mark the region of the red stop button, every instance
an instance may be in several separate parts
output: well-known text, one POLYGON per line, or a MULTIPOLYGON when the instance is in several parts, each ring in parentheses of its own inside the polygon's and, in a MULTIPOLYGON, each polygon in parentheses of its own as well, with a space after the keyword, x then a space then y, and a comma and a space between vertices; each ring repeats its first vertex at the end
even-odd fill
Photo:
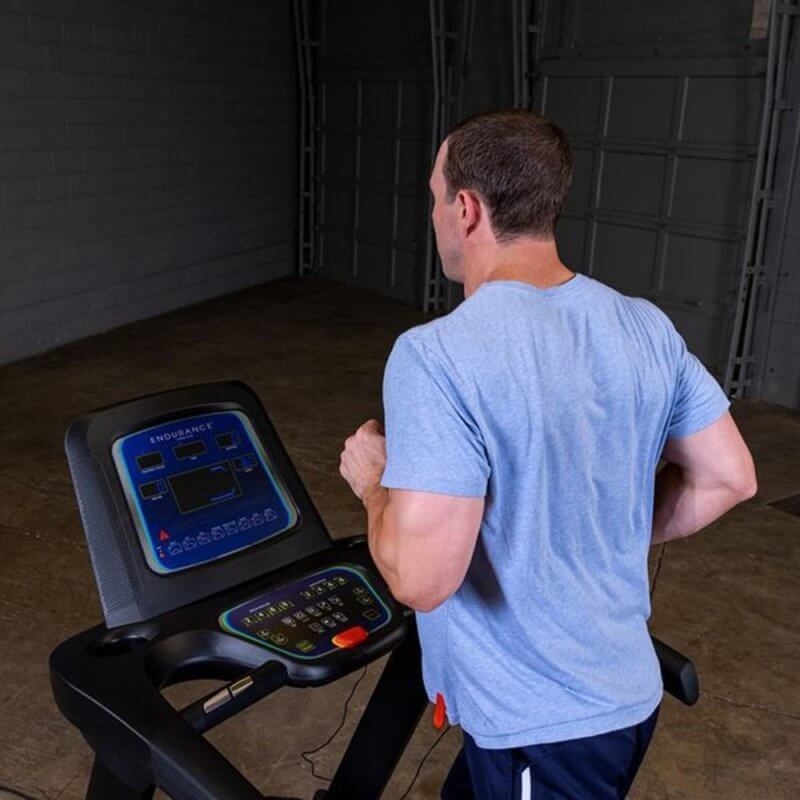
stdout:
POLYGON ((336 647, 343 648, 351 648, 356 646, 365 640, 369 635, 367 630, 363 627, 359 625, 350 628, 339 633, 332 638, 332 642, 336 647))

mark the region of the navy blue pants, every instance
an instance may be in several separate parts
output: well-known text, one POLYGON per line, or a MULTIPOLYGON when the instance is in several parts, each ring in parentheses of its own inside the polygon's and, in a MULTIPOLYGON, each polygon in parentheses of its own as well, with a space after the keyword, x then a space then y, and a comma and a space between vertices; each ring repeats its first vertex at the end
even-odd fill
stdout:
POLYGON ((467 733, 463 732, 464 744, 453 765, 442 789, 441 800, 623 800, 631 786, 652 738, 660 707, 643 723, 613 732, 567 741, 501 750, 481 749, 467 733))

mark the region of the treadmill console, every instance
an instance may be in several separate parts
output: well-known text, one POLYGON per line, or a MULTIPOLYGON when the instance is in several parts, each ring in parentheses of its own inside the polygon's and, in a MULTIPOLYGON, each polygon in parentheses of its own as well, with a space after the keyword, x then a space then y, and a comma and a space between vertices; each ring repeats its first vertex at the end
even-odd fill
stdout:
POLYGON ((299 519, 297 510, 246 415, 240 411, 221 411, 188 416, 133 432, 118 439, 112 445, 113 459, 147 564, 156 573, 167 574, 208 563, 277 536, 293 528, 299 519))
POLYGON ((100 409, 76 420, 67 431, 65 446, 107 627, 111 628, 138 623, 275 572, 331 548, 330 537, 258 397, 244 383, 224 382, 169 390, 100 409))
POLYGON ((218 623, 227 631, 291 658, 309 660, 321 658, 337 650, 354 647, 388 624, 392 618, 392 612, 361 570, 352 565, 341 564, 322 570, 261 594, 221 614, 218 623))

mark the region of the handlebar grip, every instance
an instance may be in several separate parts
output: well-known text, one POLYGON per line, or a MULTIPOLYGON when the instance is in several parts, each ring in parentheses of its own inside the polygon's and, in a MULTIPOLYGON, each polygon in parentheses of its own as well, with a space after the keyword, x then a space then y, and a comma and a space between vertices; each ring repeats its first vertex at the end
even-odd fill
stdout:
POLYGON ((660 664, 663 682, 665 690, 686 705, 691 706, 695 704, 699 698, 699 679, 695 668, 692 662, 684 656, 661 641, 652 636, 653 645, 660 664))

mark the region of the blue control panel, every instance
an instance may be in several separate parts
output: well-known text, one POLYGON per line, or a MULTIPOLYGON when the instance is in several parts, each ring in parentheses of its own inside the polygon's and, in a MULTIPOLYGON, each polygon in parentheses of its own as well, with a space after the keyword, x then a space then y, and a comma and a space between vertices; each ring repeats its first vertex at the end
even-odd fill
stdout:
POLYGON ((218 622, 224 630, 292 658, 303 660, 318 659, 344 648, 355 647, 390 621, 392 612, 361 570, 344 563, 303 577, 290 584, 263 593, 221 614, 218 622))
POLYGON ((126 435, 112 443, 112 454, 148 565, 157 573, 168 574, 219 559, 290 530, 297 524, 298 512, 247 416, 239 411, 224 411, 186 417, 126 435))

